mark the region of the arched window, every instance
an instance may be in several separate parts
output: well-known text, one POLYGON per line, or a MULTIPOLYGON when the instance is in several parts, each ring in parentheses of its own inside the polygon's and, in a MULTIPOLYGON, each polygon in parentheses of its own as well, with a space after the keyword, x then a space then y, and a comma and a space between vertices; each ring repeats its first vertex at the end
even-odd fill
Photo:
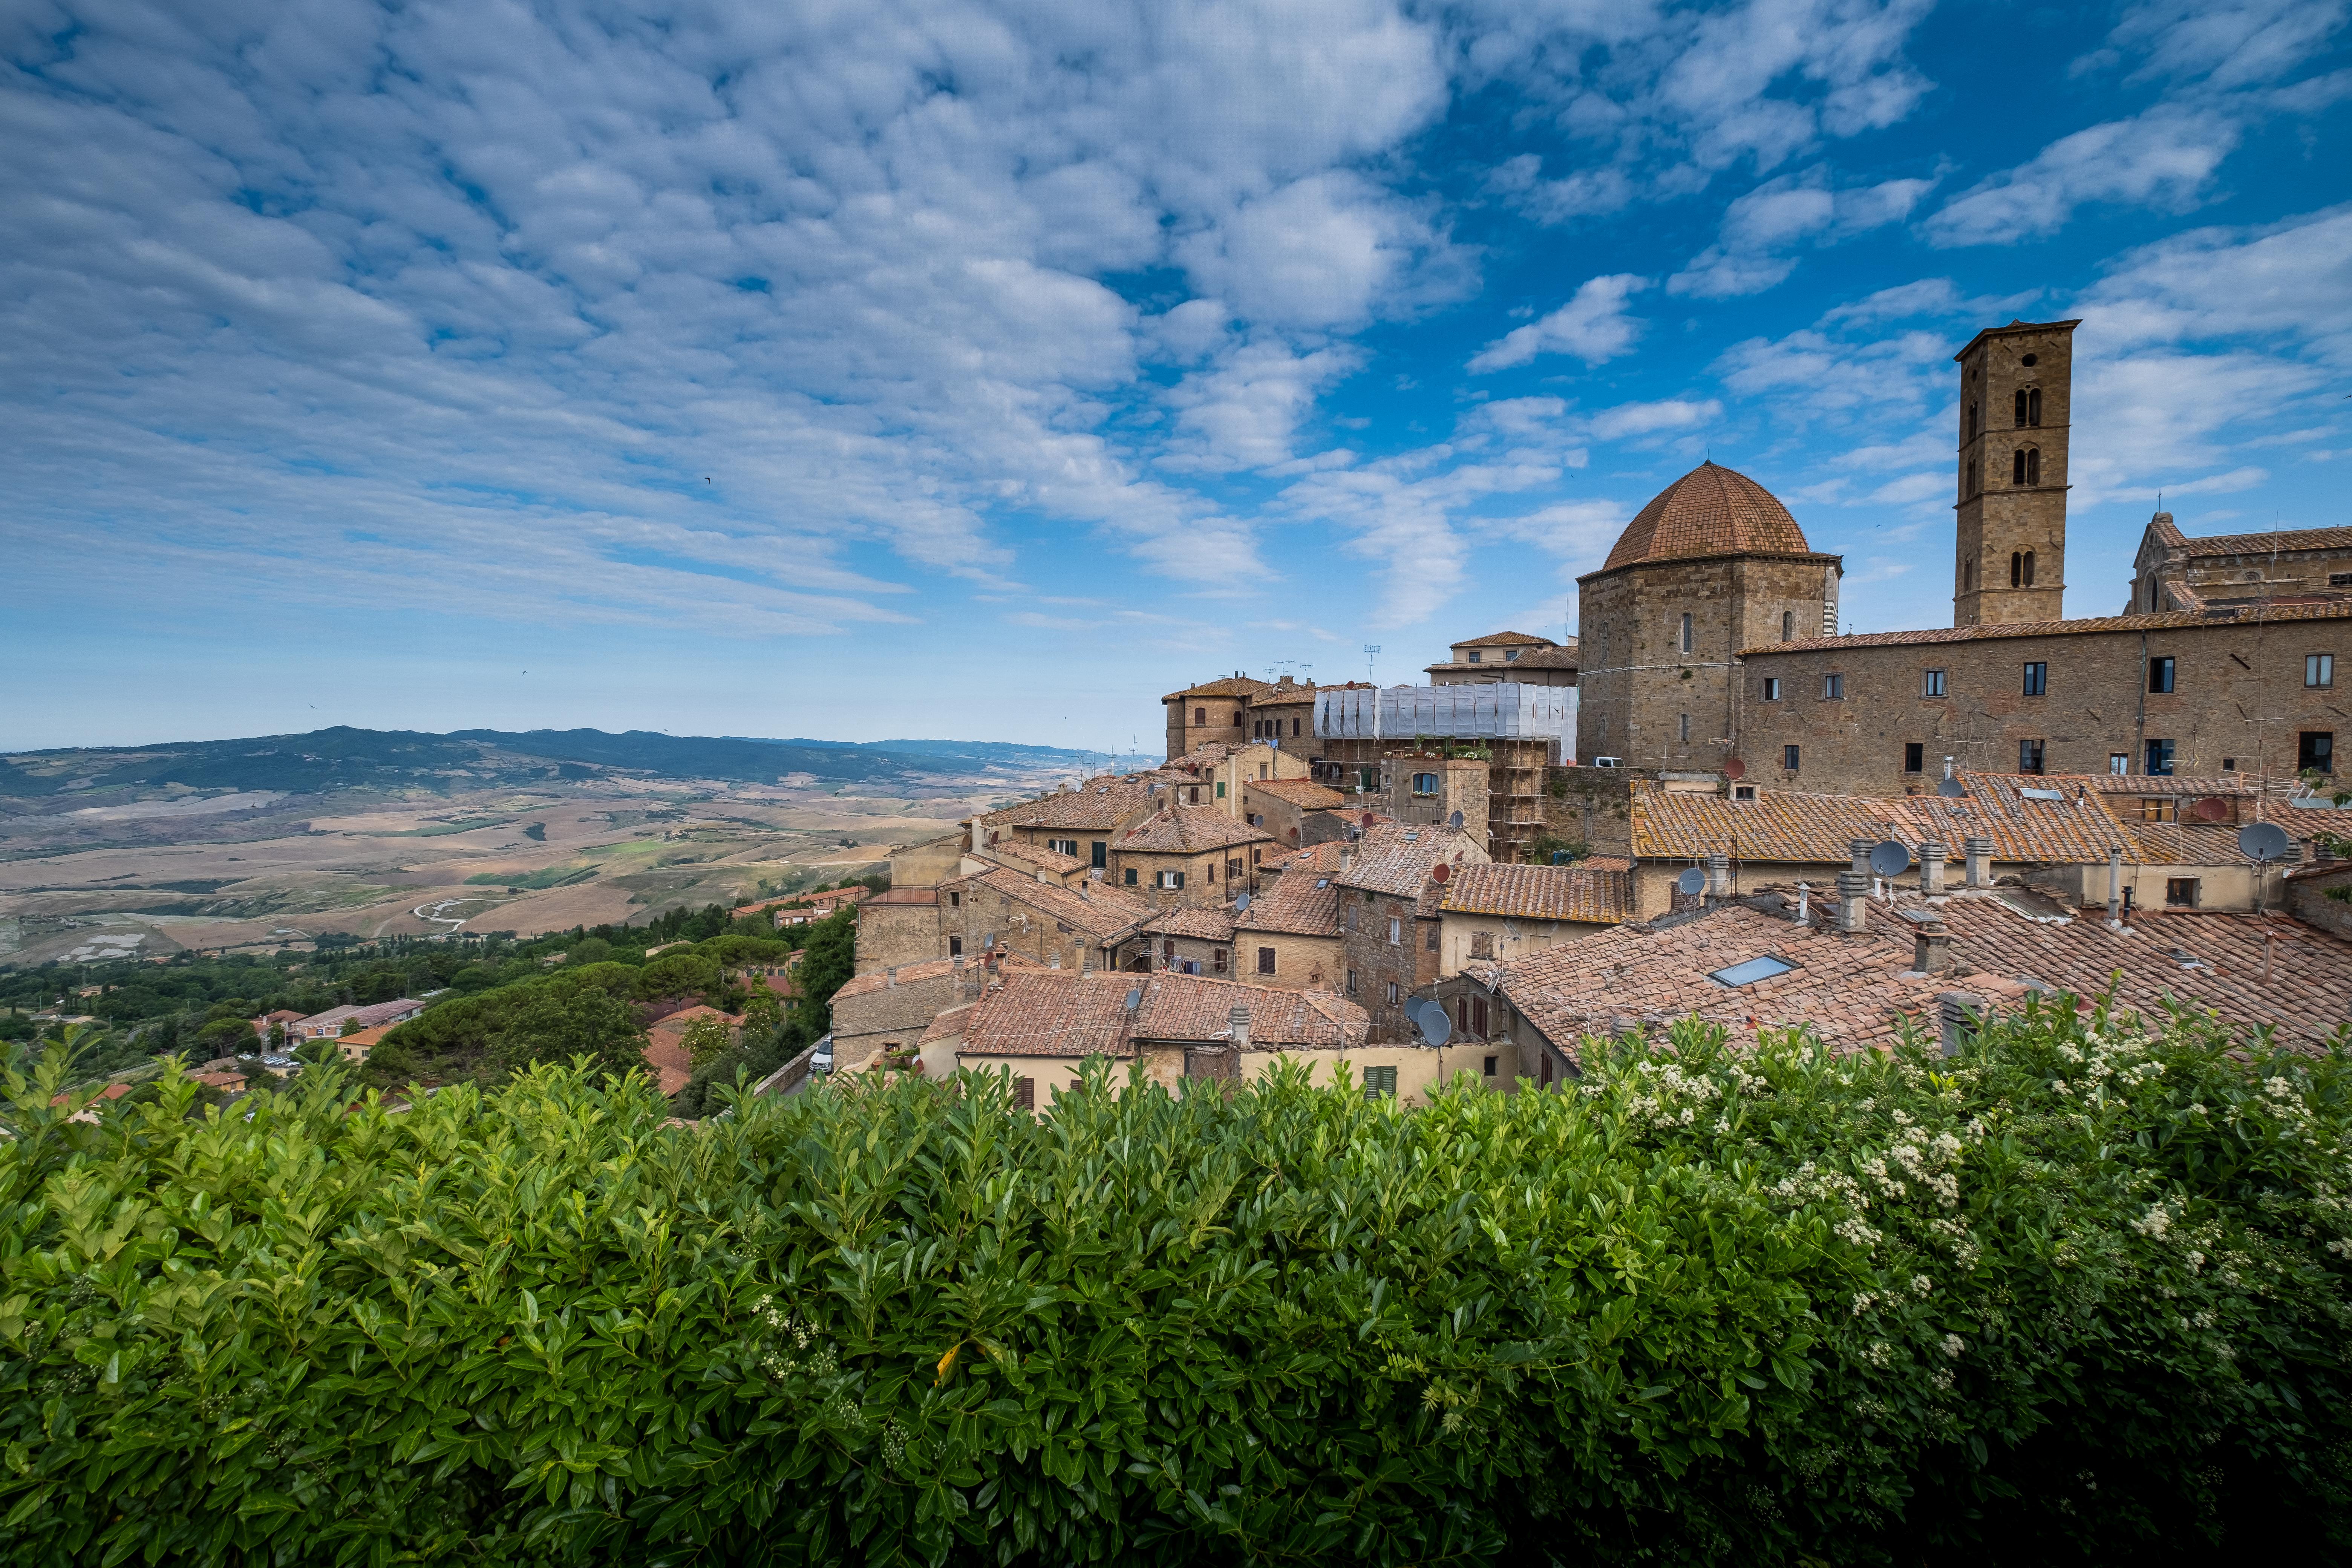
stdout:
POLYGON ((2023 553, 2012 552, 2011 563, 2011 582, 2012 587, 2021 586, 2023 583, 2023 553))
POLYGON ((1963 583, 1964 591, 1972 591, 1974 586, 1974 561, 1964 562, 1963 583))
POLYGON ((2015 426, 2020 428, 2026 427, 2029 410, 2029 395, 2027 390, 2021 388, 2016 392, 2014 398, 2014 419, 2015 426))
POLYGON ((2023 552, 2022 568, 2022 576, 2023 585, 2030 587, 2035 584, 2035 552, 2029 550, 2023 552))
POLYGON ((2039 427, 2042 424, 2042 391, 2037 388, 2027 393, 2027 426, 2039 427))
POLYGON ((1979 417, 1979 405, 1973 401, 1968 404, 1966 438, 1972 441, 1978 432, 1979 417))
POLYGON ((2020 448, 2012 453, 2012 484, 2021 486, 2027 484, 2028 464, 2028 455, 2025 449, 2020 448))
POLYGON ((2025 453, 2026 485, 2034 486, 2040 484, 2039 460, 2039 448, 2028 448, 2025 453))
POLYGON ((1685 654, 1694 650, 1694 616, 1687 612, 1680 616, 1679 649, 1685 654))
POLYGON ((1793 626, 1794 623, 1792 611, 1784 611, 1781 621, 1780 640, 1786 642, 1793 639, 1793 626))

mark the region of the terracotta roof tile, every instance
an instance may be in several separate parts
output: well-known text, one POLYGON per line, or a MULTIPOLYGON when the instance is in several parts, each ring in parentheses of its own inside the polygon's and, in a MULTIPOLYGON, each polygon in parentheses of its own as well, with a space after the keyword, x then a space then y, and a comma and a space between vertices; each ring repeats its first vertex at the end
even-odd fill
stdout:
POLYGON ((1195 698, 1247 698, 1259 692, 1273 689, 1268 684, 1244 677, 1223 678, 1184 689, 1163 696, 1163 702, 1195 698))
POLYGON ((1552 646, 1554 639, 1510 631, 1505 631, 1452 643, 1449 647, 1478 647, 1510 645, 1533 645, 1552 646))
POLYGON ((1022 862, 1028 867, 1060 874, 1085 868, 1089 863, 1082 858, 1049 848, 1041 844, 1013 839, 1006 840, 984 846, 980 854, 999 856, 1022 862))
POLYGON ((1309 779, 1245 781, 1244 792, 1263 793, 1282 800, 1302 810, 1332 809, 1345 805, 1346 797, 1338 791, 1309 779))
POLYGON ((1597 871, 1581 865, 1469 865, 1454 871, 1441 891, 1440 907, 1444 912, 1486 914, 1516 919, 1617 922, 1633 918, 1632 879, 1626 871, 1597 871))
POLYGON ((1180 908, 1165 910, 1146 923, 1142 930, 1152 935, 1189 938, 1230 942, 1234 931, 1234 914, 1230 906, 1206 907, 1180 908))
POLYGON ((1098 944, 1140 925, 1153 911, 1143 900, 1106 884, 1090 884, 1082 889, 1043 881, 1004 868, 944 882, 943 887, 967 889, 982 885, 1093 938, 1098 944))
POLYGON ((2352 600, 2246 610, 2240 616, 2219 617, 2208 613, 2186 611, 2147 613, 2094 618, 2015 623, 1811 638, 1758 646, 1740 650, 1740 658, 1759 658, 1776 653, 1889 646, 1923 646, 2009 637, 2045 637, 2099 632, 2130 632, 2197 627, 2352 618, 2352 600))
POLYGON ((2180 542, 2192 557, 2261 553, 2265 555, 2273 552, 2352 550, 2352 527, 2324 527, 2272 532, 2210 536, 2181 536, 2180 542))
POLYGON ((1429 869, 1442 860, 1454 865, 1486 863, 1489 858, 1482 847, 1462 830, 1433 825, 1379 825, 1354 844, 1353 866, 1333 878, 1339 886, 1418 899, 1427 882, 1429 869))
POLYGON ((1244 844, 1272 842, 1272 836, 1228 815, 1215 806, 1164 807, 1123 833, 1112 846, 1119 851, 1194 854, 1244 844))
MULTIPOLYGON (((979 958, 943 958, 896 965, 896 984, 900 986, 947 977, 961 968, 976 979, 983 971, 979 958)), ((893 979, 887 969, 852 977, 835 992, 835 1001, 873 994, 891 988, 893 979)), ((1050 967, 1022 953, 1007 951, 990 956, 996 972, 1033 969, 1042 973, 1050 967)))
POLYGON ((1261 877, 1271 868, 1281 872, 1252 897, 1250 907, 1235 919, 1236 930, 1336 938, 1339 931, 1337 910, 1339 894, 1331 880, 1339 871, 1342 844, 1335 839, 1277 858, 1260 868, 1261 877))
POLYGON ((1150 974, 1030 972, 1006 977, 960 1019, 961 1052, 982 1056, 1131 1057, 1138 1042, 1206 1043, 1230 1039, 1232 1008, 1238 1004, 1249 1009, 1251 1043, 1258 1048, 1355 1047, 1364 1042, 1370 1017, 1359 1005, 1330 994, 1284 991, 1161 971, 1150 974), (1131 1016, 1125 1000, 1131 991, 1141 994, 1131 1016))
POLYGON ((1643 562, 1736 553, 1812 554, 1798 524, 1776 497, 1751 479, 1709 461, 1675 481, 1645 505, 1622 534, 1601 570, 1606 572, 1643 562))
POLYGON ((2093 774, 2093 786, 2102 795, 2189 798, 2214 795, 2229 797, 2259 794, 2257 787, 2243 774, 2205 776, 2128 774, 2093 774))
POLYGON ((1152 805, 1148 786, 1120 779, 1108 778, 1090 781, 1079 790, 1063 790, 986 815, 980 819, 985 827, 1021 826, 1107 832, 1152 805))

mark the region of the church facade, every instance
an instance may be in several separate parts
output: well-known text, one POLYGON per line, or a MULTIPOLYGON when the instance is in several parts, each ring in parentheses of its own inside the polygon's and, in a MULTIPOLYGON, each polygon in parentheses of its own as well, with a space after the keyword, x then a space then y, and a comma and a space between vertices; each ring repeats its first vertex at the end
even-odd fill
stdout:
POLYGON ((1709 462, 1672 484, 1638 514, 1600 570, 1580 578, 1582 652, 1578 756, 1643 768, 1721 772, 1795 789, 1889 795, 1931 789, 1947 771, 2197 775, 2334 771, 2335 742, 2352 723, 2336 668, 2352 650, 2352 528, 2187 540, 2161 512, 2148 526, 2125 615, 2063 619, 2073 330, 2070 321, 1987 329, 1960 351, 1952 626, 1843 637, 1835 634, 1841 557, 1812 551, 1789 510, 1755 480, 1709 462))

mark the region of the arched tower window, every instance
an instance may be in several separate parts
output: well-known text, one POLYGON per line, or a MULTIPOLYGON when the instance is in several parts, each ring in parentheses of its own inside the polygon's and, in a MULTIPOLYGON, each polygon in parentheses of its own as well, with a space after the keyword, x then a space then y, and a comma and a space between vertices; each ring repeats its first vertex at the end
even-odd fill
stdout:
POLYGON ((1972 591, 1974 587, 1974 561, 1964 562, 1963 581, 1964 591, 1972 591))
POLYGON ((1686 654, 1694 650, 1694 616, 1685 612, 1680 616, 1679 650, 1686 654))
POLYGON ((2016 427, 2022 428, 2027 426, 2029 407, 2029 395, 2027 390, 2021 389, 2016 392, 2014 398, 2014 423, 2016 427))
POLYGON ((2027 455, 2024 449, 2021 448, 2012 453, 2012 484, 2021 486, 2026 483, 2027 465, 2027 455))
POLYGON ((2021 586, 2024 581, 2023 573, 2023 553, 2013 552, 2011 560, 2011 583, 2012 587, 2021 586))
POLYGON ((2027 393, 2027 415, 2026 423, 2029 427, 2039 427, 2042 424, 2042 391, 2036 387, 2027 393))
POLYGON ((2035 584, 2035 552, 2031 550, 2023 552, 2022 565, 2022 582, 2024 586, 2031 587, 2035 584))
POLYGON ((1968 405, 1966 439, 1973 440, 1978 432, 1979 423, 1979 405, 1972 401, 1968 405))
POLYGON ((1793 627, 1794 622, 1792 611, 1784 611, 1781 620, 1780 639, 1784 642, 1793 640, 1793 627))
POLYGON ((2039 485, 2039 448, 2021 447, 2012 454, 2012 483, 2021 486, 2039 485))

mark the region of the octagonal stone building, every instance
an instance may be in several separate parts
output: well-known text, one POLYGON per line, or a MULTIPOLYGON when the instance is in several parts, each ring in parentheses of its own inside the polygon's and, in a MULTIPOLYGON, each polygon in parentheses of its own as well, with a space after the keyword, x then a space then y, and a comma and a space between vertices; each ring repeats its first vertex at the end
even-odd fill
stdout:
POLYGON ((1785 505, 1748 476, 1708 461, 1677 479, 1646 504, 1621 535, 1601 569, 1580 577, 1580 697, 1576 754, 1584 763, 1612 757, 1631 767, 1717 771, 1732 756, 1743 690, 1734 656, 1743 648, 1832 635, 1836 629, 1842 556, 1813 552, 1785 505))

